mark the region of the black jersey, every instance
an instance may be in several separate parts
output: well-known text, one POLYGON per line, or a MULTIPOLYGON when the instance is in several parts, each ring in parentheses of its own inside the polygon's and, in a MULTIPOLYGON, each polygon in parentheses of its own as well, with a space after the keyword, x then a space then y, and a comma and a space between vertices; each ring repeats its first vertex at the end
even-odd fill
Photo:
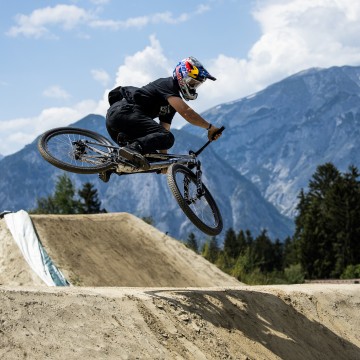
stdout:
POLYGON ((138 105, 144 113, 152 118, 159 118, 160 121, 170 124, 176 112, 176 110, 168 103, 167 99, 171 96, 181 97, 178 82, 171 77, 166 78, 161 78, 135 90, 133 94, 133 99, 136 105, 138 105))

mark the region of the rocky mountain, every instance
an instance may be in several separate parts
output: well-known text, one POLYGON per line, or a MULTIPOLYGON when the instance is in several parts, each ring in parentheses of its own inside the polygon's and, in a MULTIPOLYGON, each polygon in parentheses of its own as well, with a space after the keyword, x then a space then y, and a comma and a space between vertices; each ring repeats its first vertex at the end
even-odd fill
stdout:
MULTIPOLYGON (((360 168, 360 140, 360 67, 345 66, 326 69, 312 69, 296 74, 270 86, 262 91, 237 101, 217 106, 204 113, 204 117, 216 124, 227 126, 222 138, 211 146, 201 155, 204 171, 204 181, 213 194, 223 214, 226 229, 231 226, 237 229, 250 229, 254 235, 266 228, 271 236, 282 239, 293 232, 293 222, 288 218, 294 216, 298 195, 301 189, 306 187, 317 166, 331 161, 340 171, 346 171, 350 163, 360 168)), ((79 189, 84 181, 92 181, 98 190, 102 204, 108 211, 126 211, 141 217, 151 216, 158 228, 178 238, 186 238, 190 231, 196 231, 180 210, 167 187, 165 175, 143 174, 127 176, 114 176, 107 185, 99 181, 96 175, 83 175, 69 174, 79 189)), ((3 209, 16 210, 21 208, 29 209, 35 206, 37 198, 51 194, 60 171, 44 161, 38 152, 35 141, 17 153, 0 160, 0 202, 3 209)), ((176 145, 171 151, 177 153, 199 148, 206 140, 205 130, 186 125, 182 130, 174 130, 176 145)), ((73 126, 90 129, 105 134, 104 117, 92 115, 77 122, 73 126)))
MULTIPOLYGON (((231 166, 257 186, 263 196, 274 205, 282 213, 290 217, 294 217, 299 192, 301 188, 305 189, 317 166, 331 161, 340 171, 347 171, 350 164, 360 167, 360 67, 343 66, 326 69, 312 69, 298 73, 268 87, 262 91, 237 101, 214 107, 203 114, 205 118, 215 124, 222 124, 226 126, 225 141, 219 142, 216 150, 231 166)), ((187 125, 184 129, 194 134, 202 134, 199 130, 187 125)))
MULTIPOLYGON (((223 215, 225 231, 231 226, 237 229, 250 229, 255 236, 263 229, 267 229, 270 237, 283 239, 293 233, 293 222, 278 212, 275 207, 263 198, 257 188, 248 180, 242 176, 220 157, 214 142, 201 154, 204 176, 204 182, 211 191, 223 215)), ((81 175, 68 173, 72 180, 79 189, 86 180, 92 182, 98 190, 103 207, 112 212, 128 212, 141 217, 152 217, 157 228, 179 239, 186 239, 190 232, 201 235, 187 219, 178 206, 167 186, 165 175, 151 174, 142 174, 118 176, 114 174, 109 183, 102 183, 96 175, 81 175)), ((36 204, 36 199, 53 193, 56 180, 61 171, 44 161, 37 150, 36 141, 15 154, 5 157, 0 163, 0 202, 3 208, 8 210, 29 209, 34 208, 36 204)), ((187 152, 191 149, 196 150, 204 143, 203 139, 181 130, 174 130, 176 145, 171 151, 175 153, 187 152)), ((71 126, 88 129, 106 134, 104 117, 96 115, 90 115, 71 126)))

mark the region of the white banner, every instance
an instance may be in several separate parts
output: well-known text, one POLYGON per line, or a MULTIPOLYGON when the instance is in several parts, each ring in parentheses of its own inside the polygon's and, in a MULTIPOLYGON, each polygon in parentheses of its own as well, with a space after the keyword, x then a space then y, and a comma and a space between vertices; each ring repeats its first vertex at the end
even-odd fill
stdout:
POLYGON ((30 217, 26 211, 22 210, 15 213, 9 213, 4 216, 7 225, 14 239, 22 253, 25 259, 31 268, 44 282, 47 286, 66 286, 70 285, 63 275, 56 267, 53 263, 40 242, 33 227, 33 224, 30 217))

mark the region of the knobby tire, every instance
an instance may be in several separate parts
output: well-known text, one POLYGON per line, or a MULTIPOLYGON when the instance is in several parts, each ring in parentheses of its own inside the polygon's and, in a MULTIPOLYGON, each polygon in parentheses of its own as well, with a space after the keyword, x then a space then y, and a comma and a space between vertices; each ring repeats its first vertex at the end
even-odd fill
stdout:
POLYGON ((105 171, 114 167, 110 155, 113 149, 106 146, 114 146, 107 138, 93 131, 76 128, 64 127, 49 130, 42 135, 38 141, 38 149, 43 158, 51 164, 63 170, 80 174, 93 174, 105 171), (75 148, 74 141, 88 139, 96 145, 90 145, 106 153, 102 155, 95 152, 85 146, 84 156, 77 159, 75 155, 75 148), (87 161, 83 161, 86 157, 87 161))
POLYGON ((193 190, 196 191, 196 183, 197 185, 196 175, 188 168, 180 164, 172 164, 167 171, 167 179, 168 185, 178 204, 184 213, 195 226, 208 235, 215 236, 221 232, 223 227, 223 221, 219 210, 212 196, 207 188, 203 184, 204 194, 200 199, 196 200, 196 196, 191 197, 194 202, 190 205, 188 200, 184 197, 184 184, 181 180, 187 178, 193 190))

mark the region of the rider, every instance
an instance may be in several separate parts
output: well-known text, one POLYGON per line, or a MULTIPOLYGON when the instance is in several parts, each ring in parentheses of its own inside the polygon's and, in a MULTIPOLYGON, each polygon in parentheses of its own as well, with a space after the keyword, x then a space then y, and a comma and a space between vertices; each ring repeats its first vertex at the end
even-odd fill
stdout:
MULTIPOLYGON (((185 120, 192 124, 207 129, 208 140, 215 140, 221 135, 213 135, 219 129, 204 119, 184 101, 195 100, 198 95, 196 91, 198 87, 208 79, 215 81, 216 80, 195 57, 189 57, 179 62, 174 69, 172 77, 158 79, 140 88, 129 86, 121 88, 122 99, 112 104, 107 112, 106 125, 108 132, 112 139, 118 143, 126 137, 128 144, 120 149, 119 154, 130 161, 137 167, 145 170, 149 168, 149 164, 143 155, 158 150, 164 153, 173 146, 175 138, 170 131, 171 122, 177 111, 185 120), (159 123, 153 119, 159 118, 159 123)), ((106 183, 109 179, 111 172, 107 172, 99 177, 106 183)))

